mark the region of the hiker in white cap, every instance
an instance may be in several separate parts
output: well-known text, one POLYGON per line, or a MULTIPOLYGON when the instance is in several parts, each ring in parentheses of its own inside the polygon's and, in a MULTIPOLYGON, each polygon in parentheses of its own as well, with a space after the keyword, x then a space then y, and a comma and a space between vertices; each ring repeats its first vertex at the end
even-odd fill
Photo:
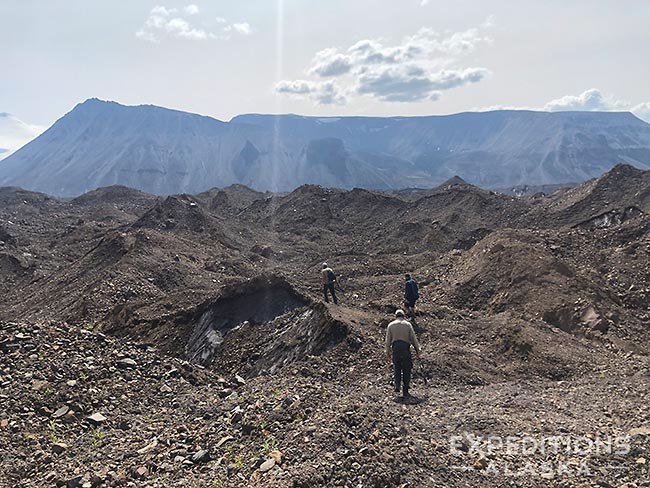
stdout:
POLYGON ((410 349, 413 345, 417 357, 420 358, 420 346, 411 323, 405 319, 405 314, 402 309, 398 309, 395 313, 396 319, 389 324, 386 331, 385 347, 388 360, 392 360, 394 371, 394 387, 395 393, 399 393, 401 384, 403 384, 403 398, 409 398, 409 388, 413 363, 410 349))

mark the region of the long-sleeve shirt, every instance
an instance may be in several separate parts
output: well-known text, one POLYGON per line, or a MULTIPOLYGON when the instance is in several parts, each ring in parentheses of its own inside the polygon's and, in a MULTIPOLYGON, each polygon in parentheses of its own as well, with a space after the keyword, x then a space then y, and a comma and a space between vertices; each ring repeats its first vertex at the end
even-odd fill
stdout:
POLYGON ((410 279, 405 282, 405 290, 404 295, 405 299, 410 301, 412 300, 416 300, 417 298, 417 283, 412 279, 410 279))
POLYGON ((330 284, 334 283, 329 279, 329 274, 332 270, 330 267, 322 269, 321 274, 321 281, 322 285, 330 284))
POLYGON ((398 319, 391 322, 386 329, 386 338, 385 343, 386 349, 386 353, 390 355, 392 343, 399 340, 404 341, 412 345, 419 354, 420 352, 420 346, 411 323, 404 319, 398 319))

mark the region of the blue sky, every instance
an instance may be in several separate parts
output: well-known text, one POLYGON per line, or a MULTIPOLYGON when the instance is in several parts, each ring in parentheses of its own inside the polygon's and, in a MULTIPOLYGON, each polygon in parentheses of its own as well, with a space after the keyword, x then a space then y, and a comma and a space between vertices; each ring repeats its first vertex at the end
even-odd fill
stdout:
POLYGON ((31 127, 46 127, 85 98, 96 97, 126 104, 153 104, 204 114, 225 120, 244 112, 273 112, 330 115, 409 115, 442 114, 502 107, 544 109, 631 110, 650 121, 649 87, 650 1, 565 1, 391 0, 282 0, 194 1, 7 0, 0 3, 0 112, 10 113, 31 127))

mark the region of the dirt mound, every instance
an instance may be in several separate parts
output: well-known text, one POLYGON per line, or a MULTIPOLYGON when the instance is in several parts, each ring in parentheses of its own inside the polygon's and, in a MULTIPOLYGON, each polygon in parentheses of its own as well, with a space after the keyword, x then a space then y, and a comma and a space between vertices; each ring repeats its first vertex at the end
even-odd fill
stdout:
MULTIPOLYGON (((647 173, 638 174, 621 167, 619 173, 576 189, 534 199, 508 197, 461 184, 425 192, 427 196, 406 197, 357 189, 349 192, 308 185, 286 195, 258 194, 239 187, 154 200, 117 188, 89 193, 81 202, 65 202, 12 189, 0 191, 0 227, 6 240, 0 251, 0 319, 9 323, 0 326, 0 445, 8 446, 0 460, 1 486, 84 486, 96 477, 106 486, 295 486, 504 486, 504 477, 490 475, 482 456, 470 449, 454 454, 448 449, 451 435, 618 435, 643 427, 648 387, 650 217, 645 206, 647 173), (416 327, 424 349, 422 364, 416 364, 412 392, 419 398, 414 406, 392 402, 390 369, 383 350, 385 327, 402 301, 405 271, 410 271, 421 286, 416 327), (320 264, 326 260, 336 271, 339 306, 321 304, 320 264)), ((645 468, 638 460, 649 447, 643 438, 634 440, 630 452, 616 458, 587 456, 592 475, 549 479, 529 473, 513 481, 522 486, 639 483, 645 468)), ((558 458, 538 453, 519 457, 497 452, 487 462, 541 463, 558 458)))
POLYGON ((209 217, 199 204, 196 201, 194 197, 187 195, 177 195, 175 196, 170 196, 155 205, 133 224, 133 228, 145 228, 168 231, 179 230, 187 230, 198 233, 204 232, 209 224, 209 217))
POLYGON ((37 205, 49 201, 57 201, 54 198, 42 193, 25 190, 17 187, 0 187, 0 205, 4 206, 19 205, 37 205))
POLYGON ((215 188, 197 195, 197 199, 202 200, 209 209, 217 213, 230 210, 240 211, 247 207, 257 200, 263 200, 271 194, 256 191, 249 188, 244 185, 235 184, 222 189, 215 188))
MULTIPOLYGON (((450 300, 454 307, 498 313, 505 311, 515 311, 528 316, 539 318, 565 331, 591 335, 608 334, 612 337, 629 338, 630 327, 636 320, 637 313, 627 309, 621 301, 617 289, 602 283, 602 279, 597 270, 562 258, 554 253, 556 246, 550 243, 548 235, 533 232, 502 230, 494 233, 474 246, 447 278, 453 282, 450 294, 450 300)), ((643 339, 640 348, 647 351, 645 340, 647 334, 635 335, 636 340, 643 339)))
POLYGON ((71 200, 73 204, 90 206, 104 203, 107 204, 112 204, 120 206, 128 205, 134 207, 141 207, 152 204, 159 197, 131 188, 119 185, 105 187, 96 189, 79 196, 71 200))
POLYGON ((547 226, 551 223, 555 225, 586 226, 597 224, 601 226, 615 225, 626 219, 642 213, 650 213, 650 171, 643 171, 626 164, 619 164, 607 173, 599 178, 587 182, 565 191, 560 191, 541 202, 537 211, 533 214, 537 220, 543 219, 543 214, 548 219, 541 224, 547 226))

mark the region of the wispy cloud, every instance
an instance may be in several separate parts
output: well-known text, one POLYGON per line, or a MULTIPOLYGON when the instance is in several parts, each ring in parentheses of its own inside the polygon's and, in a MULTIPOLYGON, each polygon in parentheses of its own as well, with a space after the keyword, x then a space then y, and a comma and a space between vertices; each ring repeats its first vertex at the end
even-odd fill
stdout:
POLYGON ((252 31, 250 25, 245 22, 241 23, 235 23, 225 26, 224 29, 225 32, 233 32, 238 33, 244 35, 250 35, 252 31))
POLYGON ((201 9, 196 4, 190 4, 180 9, 167 7, 159 5, 152 8, 144 24, 135 34, 138 39, 159 44, 165 37, 198 41, 213 39, 219 39, 223 40, 230 39, 231 34, 250 35, 252 31, 251 26, 245 22, 237 22, 229 24, 226 19, 219 17, 210 22, 200 18, 201 9))
MULTIPOLYGON (((387 102, 413 102, 438 99, 444 91, 480 81, 489 75, 489 70, 482 67, 463 68, 458 66, 460 58, 475 51, 479 46, 490 43, 491 39, 485 31, 492 24, 486 21, 481 27, 454 33, 442 34, 428 28, 422 28, 413 35, 405 37, 398 44, 388 44, 384 39, 362 39, 343 50, 331 47, 316 52, 306 73, 316 78, 336 78, 342 88, 337 88, 340 96, 333 99, 338 103, 354 96, 366 96, 387 102)), ((292 84, 289 80, 278 84, 276 88, 280 93, 288 93, 278 89, 292 84)), ((315 81, 297 80, 313 87, 323 86, 315 81)), ((313 90, 308 95, 313 99, 313 90)), ((306 94, 291 93, 298 96, 306 94)))
POLYGON ((194 15, 199 14, 200 10, 198 6, 194 4, 190 4, 190 5, 185 6, 183 10, 188 15, 194 15))
POLYGON ((42 133, 46 128, 39 126, 26 123, 14 116, 8 113, 0 113, 0 159, 3 159, 42 133))
POLYGON ((337 85, 332 81, 319 82, 304 80, 293 80, 289 81, 281 81, 275 85, 275 90, 279 93, 300 97, 308 97, 315 103, 319 105, 344 105, 347 101, 345 95, 337 85))

